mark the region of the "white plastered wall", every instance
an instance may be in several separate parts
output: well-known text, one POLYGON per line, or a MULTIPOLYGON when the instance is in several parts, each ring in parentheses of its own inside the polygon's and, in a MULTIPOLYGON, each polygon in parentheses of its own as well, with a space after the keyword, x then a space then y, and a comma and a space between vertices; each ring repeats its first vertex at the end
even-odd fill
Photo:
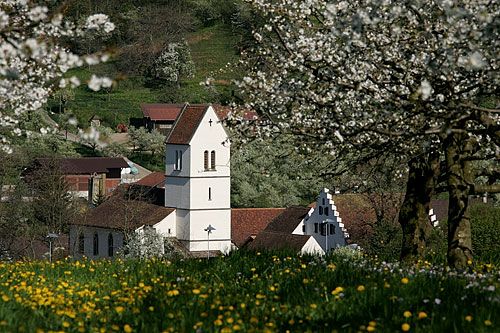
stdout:
POLYGON ((334 248, 346 245, 346 237, 348 237, 347 231, 338 212, 331 195, 328 189, 324 188, 319 195, 316 202, 316 207, 311 209, 301 223, 296 228, 293 233, 298 234, 312 235, 324 251, 326 248, 326 243, 328 243, 328 250, 334 249, 334 248), (326 220, 328 220, 328 224, 334 224, 335 232, 334 234, 330 234, 328 226, 328 235, 321 235, 321 224, 326 220), (318 233, 315 232, 315 223, 318 223, 318 233), (305 231, 303 231, 303 226, 305 226, 305 231))
POLYGON ((301 250, 301 254, 311 254, 324 255, 325 251, 324 250, 321 246, 315 239, 315 238, 311 236, 307 242, 304 245, 301 250))
POLYGON ((123 233, 117 230, 111 229, 74 225, 70 225, 70 255, 72 255, 76 258, 80 258, 83 256, 78 251, 79 242, 78 237, 82 232, 84 236, 84 255, 88 258, 92 259, 109 258, 108 253, 108 237, 110 233, 113 235, 113 241, 114 257, 123 245, 123 233), (93 255, 93 242, 95 233, 97 233, 99 241, 98 242, 98 255, 93 255))

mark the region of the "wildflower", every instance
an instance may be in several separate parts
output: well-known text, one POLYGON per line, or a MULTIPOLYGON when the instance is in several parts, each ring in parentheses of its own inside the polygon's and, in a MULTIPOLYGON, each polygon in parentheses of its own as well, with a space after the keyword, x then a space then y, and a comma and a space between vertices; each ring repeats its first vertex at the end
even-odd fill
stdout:
POLYGON ((406 284, 410 283, 409 282, 409 279, 405 277, 401 279, 401 283, 406 284))
POLYGON ((486 326, 491 326, 492 324, 493 323, 489 320, 485 320, 484 323, 486 326))
POLYGON ((406 332, 410 330, 410 325, 407 323, 403 323, 401 326, 402 331, 406 332))
POLYGON ((365 289, 366 288, 362 285, 360 285, 357 287, 357 291, 359 292, 363 292, 365 289))
POLYGON ((313 303, 314 304, 310 304, 310 306, 312 309, 316 309, 317 307, 317 305, 313 303))
POLYGON ((70 323, 66 321, 64 321, 62 325, 64 325, 62 326, 66 328, 70 327, 70 323))
POLYGON ((129 333, 133 332, 132 331, 132 327, 130 326, 131 325, 125 324, 123 328, 124 332, 129 333))
POLYGON ((219 326, 220 326, 224 323, 219 319, 217 319, 214 321, 214 325, 219 326))
POLYGON ((467 322, 471 322, 473 318, 471 315, 467 315, 466 317, 465 315, 465 319, 467 322))
POLYGON ((124 311, 124 307, 122 306, 117 306, 116 308, 115 306, 115 311, 120 314, 121 313, 124 311))
POLYGON ((11 299, 6 295, 2 295, 2 300, 5 302, 7 302, 11 299))
POLYGON ((369 332, 371 332, 375 331, 375 327, 371 326, 369 326, 365 329, 369 332))
POLYGON ((404 317, 407 318, 411 317, 412 315, 413 314, 409 311, 405 311, 403 314, 404 317))
POLYGON ((344 291, 344 289, 343 288, 339 286, 340 287, 336 287, 331 293, 332 295, 336 295, 344 291))
POLYGON ((196 295, 199 294, 200 294, 200 289, 194 289, 193 288, 192 293, 196 295))
POLYGON ((427 314, 424 312, 422 311, 418 313, 418 319, 423 319, 427 318, 427 314))
POLYGON ((368 325, 370 326, 368 327, 375 327, 376 326, 376 322, 374 321, 370 321, 368 325))
POLYGON ((437 298, 435 298, 435 302, 437 305, 441 304, 441 299, 437 298))

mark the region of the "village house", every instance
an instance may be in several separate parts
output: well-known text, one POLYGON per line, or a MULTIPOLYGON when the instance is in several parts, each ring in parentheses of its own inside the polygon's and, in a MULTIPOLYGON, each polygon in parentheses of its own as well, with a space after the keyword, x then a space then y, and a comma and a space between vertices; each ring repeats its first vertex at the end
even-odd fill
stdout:
POLYGON ((143 114, 143 126, 147 128, 149 131, 156 130, 164 135, 168 135, 175 121, 180 113, 188 104, 144 104, 139 105, 143 114))
POLYGON ((99 196, 108 196, 122 181, 122 176, 129 172, 129 164, 122 158, 100 157, 85 157, 81 158, 64 158, 56 159, 38 158, 34 163, 25 173, 27 176, 36 170, 42 168, 58 168, 57 171, 64 175, 64 179, 68 183, 70 190, 75 196, 87 198, 91 202, 99 196))
POLYGON ((166 140, 166 172, 163 179, 157 172, 117 193, 84 217, 72 224, 70 235, 70 253, 96 258, 112 256, 123 245, 124 233, 148 226, 166 237, 175 237, 192 255, 214 251, 225 253, 247 244, 257 248, 272 243, 274 247, 291 248, 303 253, 323 253, 328 249, 345 245, 347 234, 327 189, 323 190, 318 198, 317 207, 277 209, 230 209, 230 143, 226 132, 214 108, 210 105, 187 105, 182 108, 166 140), (157 193, 164 190, 164 204, 160 208, 157 194, 153 200, 150 193, 157 193))

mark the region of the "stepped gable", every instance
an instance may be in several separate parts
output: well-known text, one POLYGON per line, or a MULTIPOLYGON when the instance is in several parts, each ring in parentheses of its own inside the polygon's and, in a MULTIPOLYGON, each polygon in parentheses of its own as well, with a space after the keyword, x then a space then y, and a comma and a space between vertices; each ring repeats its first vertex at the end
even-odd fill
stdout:
POLYGON ((240 208, 231 210, 231 238, 234 244, 238 247, 242 247, 258 235, 261 231, 265 229, 272 220, 285 211, 285 208, 240 208))
POLYGON ((191 139, 199 125, 203 117, 209 106, 210 105, 186 105, 178 117, 176 121, 172 130, 166 140, 166 144, 175 144, 188 145, 191 139))
POLYGON ((166 120, 175 121, 182 110, 187 104, 162 104, 158 103, 152 104, 144 103, 140 105, 141 110, 143 113, 144 117, 150 118, 152 120, 166 120))
POLYGON ((135 200, 129 191, 129 186, 125 185, 120 185, 114 192, 105 202, 95 208, 91 209, 79 219, 75 220, 72 224, 85 226, 98 227, 112 229, 125 229, 130 230, 145 225, 151 226, 159 222, 175 211, 175 208, 170 208, 157 205, 145 201, 135 200))

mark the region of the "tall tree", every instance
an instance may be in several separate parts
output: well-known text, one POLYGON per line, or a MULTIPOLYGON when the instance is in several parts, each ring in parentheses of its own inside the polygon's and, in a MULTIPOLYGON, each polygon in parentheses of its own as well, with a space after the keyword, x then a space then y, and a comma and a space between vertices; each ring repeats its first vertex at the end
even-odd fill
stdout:
POLYGON ((420 0, 395 2, 374 0, 325 2, 318 0, 293 2, 247 0, 268 20, 262 30, 255 32, 257 47, 248 52, 242 64, 250 71, 240 83, 246 106, 254 109, 261 115, 257 121, 239 121, 248 133, 266 136, 286 135, 294 138, 296 146, 329 154, 336 158, 358 154, 357 162, 361 163, 383 153, 388 153, 408 164, 407 190, 400 217, 403 233, 402 258, 410 258, 423 255, 428 231, 428 204, 438 181, 444 179, 450 194, 449 244, 448 255, 450 265, 460 267, 471 258, 470 242, 459 239, 470 239, 467 217, 467 195, 477 188, 472 182, 475 177, 468 175, 467 159, 495 159, 499 144, 498 110, 482 107, 484 97, 493 96, 497 93, 499 60, 496 52, 498 48, 499 4, 485 0, 463 1, 420 0), (480 143, 481 149, 469 149, 469 140, 480 143))

